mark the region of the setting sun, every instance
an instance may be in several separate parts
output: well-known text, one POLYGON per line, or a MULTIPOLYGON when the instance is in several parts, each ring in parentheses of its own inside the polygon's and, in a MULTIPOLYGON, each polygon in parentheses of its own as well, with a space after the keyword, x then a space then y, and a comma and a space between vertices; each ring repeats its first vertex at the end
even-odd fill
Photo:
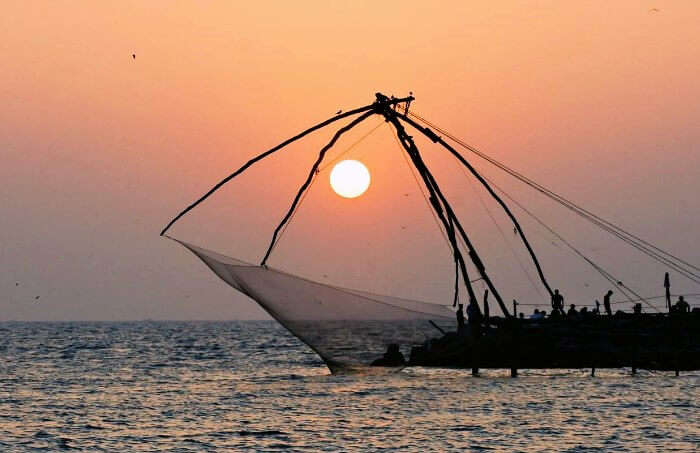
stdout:
POLYGON ((330 175, 330 185, 337 194, 345 198, 355 198, 361 195, 366 191, 370 184, 370 174, 366 166, 358 160, 344 160, 335 165, 330 175))

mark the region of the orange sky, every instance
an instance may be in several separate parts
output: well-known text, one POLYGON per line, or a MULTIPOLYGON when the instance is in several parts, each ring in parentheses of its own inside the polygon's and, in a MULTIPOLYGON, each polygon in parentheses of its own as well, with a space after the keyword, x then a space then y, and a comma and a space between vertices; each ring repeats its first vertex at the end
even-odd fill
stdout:
MULTIPOLYGON (((237 297, 188 254, 156 234, 170 217, 247 159, 337 111, 370 103, 376 91, 399 95, 415 92, 414 110, 545 185, 692 262, 700 263, 698 194, 700 190, 700 83, 700 5, 695 1, 635 2, 462 2, 326 2, 9 2, 0 17, 0 178, 3 182, 0 203, 0 319, 225 319, 262 316, 253 303, 237 297)), ((345 201, 329 192, 326 172, 316 183, 271 263, 284 269, 342 285, 431 300, 449 296, 452 267, 447 250, 385 125, 348 155, 364 161, 372 172, 372 185, 365 197, 345 201)), ((274 228, 331 129, 262 164, 188 216, 171 231, 177 237, 245 259, 258 261, 274 228)), ((536 296, 514 262, 462 174, 442 152, 421 140, 428 161, 460 210, 508 295, 528 299, 536 296)), ((654 281, 664 269, 643 265, 636 255, 598 235, 482 163, 474 162, 603 262, 647 294, 661 293, 654 281)), ((568 267, 549 238, 533 230, 542 250, 545 268, 570 297, 585 300, 605 291, 598 283, 585 287, 578 267, 568 267)), ((338 146, 341 150, 380 121, 374 118, 338 146)), ((678 291, 700 292, 676 277, 678 291)))

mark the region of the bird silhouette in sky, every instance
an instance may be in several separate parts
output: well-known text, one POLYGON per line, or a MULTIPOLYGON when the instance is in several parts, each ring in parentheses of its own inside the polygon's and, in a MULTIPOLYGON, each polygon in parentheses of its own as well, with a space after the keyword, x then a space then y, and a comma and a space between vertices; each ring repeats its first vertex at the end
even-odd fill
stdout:
POLYGON ((136 55, 134 54, 132 54, 132 58, 135 59, 136 57, 136 55))
POLYGON ((40 296, 35 296, 35 300, 39 300, 40 298, 40 296))

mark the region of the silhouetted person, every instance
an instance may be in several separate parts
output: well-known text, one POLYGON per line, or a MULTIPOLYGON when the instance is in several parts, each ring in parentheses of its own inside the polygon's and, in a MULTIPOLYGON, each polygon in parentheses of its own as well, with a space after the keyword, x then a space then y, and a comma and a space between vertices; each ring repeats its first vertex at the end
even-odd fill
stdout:
POLYGON ((563 315, 564 313, 564 299, 562 295, 560 294, 558 289, 555 289, 554 293, 552 297, 551 303, 553 311, 556 311, 563 315))
POLYGON ((458 332, 460 332, 464 329, 465 323, 465 319, 463 311, 463 304, 458 304, 458 309, 456 313, 457 322, 458 326, 458 332))
POLYGON ((567 313, 567 316, 571 318, 575 318, 578 317, 578 313, 575 307, 576 307, 575 304, 571 304, 569 309, 567 313))
POLYGON ((583 306, 579 313, 582 317, 585 317, 589 315, 588 307, 583 306))
POLYGON ((475 338, 481 337, 482 331, 482 325, 483 317, 479 306, 476 301, 477 300, 472 299, 466 309, 468 320, 470 334, 475 338))
POLYGON ((690 311, 690 305, 684 300, 684 296, 679 296, 679 298, 675 305, 675 311, 679 313, 689 313, 690 311))
POLYGON ((533 313, 529 318, 535 320, 539 320, 543 319, 544 315, 541 313, 539 309, 535 309, 533 313))
POLYGON ((607 316, 612 316, 611 304, 610 299, 614 291, 610 290, 605 294, 603 303, 607 316))
POLYGON ((405 359, 402 353, 400 352, 398 344, 389 344, 387 350, 384 354, 382 358, 376 360, 371 363, 371 366, 396 367, 405 365, 405 359))
POLYGON ((482 320, 482 316, 481 311, 478 305, 475 300, 471 300, 466 310, 467 312, 468 320, 469 324, 480 324, 482 320))
POLYGON ((640 303, 636 303, 633 307, 633 313, 636 314, 641 314, 642 312, 642 304, 640 303))

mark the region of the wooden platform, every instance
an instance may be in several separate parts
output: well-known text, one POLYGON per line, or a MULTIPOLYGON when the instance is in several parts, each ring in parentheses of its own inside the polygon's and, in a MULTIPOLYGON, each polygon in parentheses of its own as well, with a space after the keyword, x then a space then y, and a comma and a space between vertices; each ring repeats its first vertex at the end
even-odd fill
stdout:
POLYGON ((700 313, 672 315, 642 315, 591 316, 576 319, 508 320, 501 318, 492 318, 486 326, 469 326, 462 332, 449 332, 441 338, 433 339, 422 346, 413 348, 408 365, 462 368, 537 368, 541 369, 568 368, 613 368, 628 367, 653 370, 700 370, 700 313))

